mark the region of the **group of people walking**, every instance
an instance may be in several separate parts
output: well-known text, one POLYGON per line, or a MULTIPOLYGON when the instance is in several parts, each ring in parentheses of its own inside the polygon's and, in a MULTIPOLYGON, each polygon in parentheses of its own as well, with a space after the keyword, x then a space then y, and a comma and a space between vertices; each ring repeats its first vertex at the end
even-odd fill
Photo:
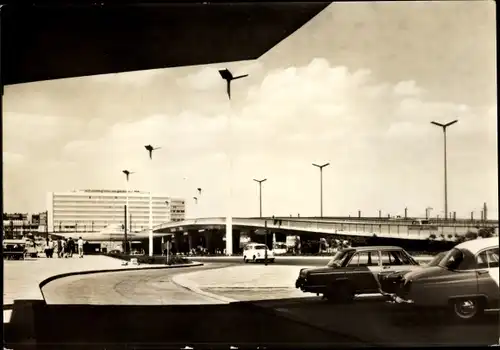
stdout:
POLYGON ((45 253, 47 258, 52 258, 55 251, 58 258, 71 258, 76 251, 76 247, 78 250, 79 258, 83 258, 83 250, 84 242, 81 236, 76 242, 71 238, 63 238, 56 240, 51 239, 53 238, 47 238, 46 242, 45 253))

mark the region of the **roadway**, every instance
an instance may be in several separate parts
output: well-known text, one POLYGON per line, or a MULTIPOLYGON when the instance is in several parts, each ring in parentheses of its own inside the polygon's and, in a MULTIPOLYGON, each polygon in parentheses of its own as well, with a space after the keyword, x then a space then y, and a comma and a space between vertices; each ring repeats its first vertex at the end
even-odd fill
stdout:
MULTIPOLYGON (((451 322, 440 313, 418 315, 385 302, 376 296, 360 298, 350 305, 329 304, 317 297, 290 298, 290 290, 272 291, 273 300, 263 300, 271 296, 261 290, 219 291, 218 294, 238 300, 247 301, 221 305, 220 301, 196 294, 177 285, 171 280, 174 275, 208 269, 221 269, 241 263, 223 258, 218 262, 211 258, 211 262, 200 268, 132 271, 68 277, 49 283, 43 290, 48 305, 43 314, 43 319, 50 324, 50 329, 40 326, 43 339, 58 339, 65 342, 79 342, 90 334, 99 342, 114 342, 120 333, 127 334, 119 339, 123 342, 172 342, 188 344, 231 340, 232 344, 255 343, 312 343, 328 346, 360 346, 368 344, 384 346, 430 345, 490 345, 498 342, 499 333, 498 314, 493 314, 474 324, 464 325, 451 322), (70 340, 64 337, 64 331, 50 331, 70 327, 73 331, 70 340), (190 331, 183 330, 181 326, 192 327, 190 331), (152 329, 147 328, 143 323, 148 324, 152 329), (160 324, 168 324, 167 329, 160 324), (83 332, 74 330, 83 328, 83 332)), ((321 258, 307 261, 288 258, 276 263, 283 264, 292 261, 295 265, 324 264, 321 258)))
MULTIPOLYGON (((302 256, 298 257, 290 256, 277 256, 275 259, 274 265, 301 266, 324 266, 331 260, 333 256, 327 257, 312 257, 302 256)), ((219 263, 244 264, 243 256, 209 256, 205 257, 201 256, 197 257, 190 257, 189 259, 194 261, 212 263, 219 263)))
POLYGON ((199 267, 169 269, 151 270, 145 273, 141 271, 126 271, 114 273, 105 273, 86 275, 77 275, 55 280, 47 284, 42 290, 46 303, 50 305, 65 304, 112 305, 156 305, 219 304, 217 300, 202 296, 185 289, 181 288, 172 282, 172 277, 180 273, 193 272, 202 270, 222 268, 231 264, 214 263, 199 267))
POLYGON ((258 311, 251 305, 240 303, 223 304, 219 301, 196 294, 173 283, 171 278, 178 274, 206 269, 223 268, 232 264, 208 264, 204 267, 131 271, 67 277, 49 283, 42 289, 48 305, 35 308, 35 322, 37 345, 38 349, 67 348, 75 349, 91 346, 110 349, 139 348, 182 348, 187 345, 196 348, 209 348, 214 346, 227 348, 231 345, 241 348, 255 348, 264 344, 282 345, 287 348, 298 344, 329 348, 333 346, 350 347, 359 347, 365 344, 347 336, 321 330, 275 315, 258 311))

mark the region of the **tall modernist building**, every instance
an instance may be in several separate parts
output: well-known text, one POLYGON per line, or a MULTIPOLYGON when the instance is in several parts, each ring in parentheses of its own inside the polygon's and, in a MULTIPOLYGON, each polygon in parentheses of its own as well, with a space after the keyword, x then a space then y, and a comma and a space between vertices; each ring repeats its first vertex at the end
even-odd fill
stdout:
MULTIPOLYGON (((69 192, 51 192, 47 194, 48 226, 48 232, 99 232, 109 225, 114 224, 124 224, 124 207, 126 203, 127 194, 126 190, 80 190, 69 192)), ((170 221, 181 221, 185 219, 185 200, 161 195, 153 194, 152 200, 153 212, 153 226, 170 221)), ((129 215, 127 225, 132 232, 137 232, 149 228, 149 192, 137 191, 129 191, 128 195, 129 209, 129 215)))

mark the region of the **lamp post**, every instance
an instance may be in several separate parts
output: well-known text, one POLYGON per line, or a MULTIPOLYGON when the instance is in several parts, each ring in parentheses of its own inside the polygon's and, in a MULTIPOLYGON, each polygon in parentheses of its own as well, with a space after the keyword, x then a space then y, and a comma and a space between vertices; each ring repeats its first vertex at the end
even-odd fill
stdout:
MULTIPOLYGON (((231 138, 228 136, 227 152, 229 160, 229 165, 228 174, 230 178, 229 181, 229 186, 227 207, 226 220, 226 254, 231 256, 233 251, 232 222, 232 157, 230 153, 232 149, 230 142, 231 138)), ((233 111, 231 100, 231 82, 234 80, 243 78, 249 76, 246 74, 234 77, 232 73, 228 69, 218 70, 222 79, 226 81, 226 86, 227 94, 229 101, 230 111, 228 119, 228 130, 231 134, 231 115, 233 111)))
MULTIPOLYGON (((152 192, 150 188, 149 195, 149 256, 152 257, 153 255, 153 220, 152 199, 152 192)), ((145 148, 148 152, 149 157, 152 162, 152 155, 154 150, 158 150, 162 147, 156 147, 156 148, 151 145, 146 145, 145 148)), ((150 174, 151 178, 153 172, 151 166, 150 174)))
POLYGON ((128 228, 127 221, 129 209, 129 179, 131 174, 135 173, 128 170, 121 171, 125 174, 126 178, 126 199, 125 212, 125 216, 124 223, 125 221, 124 229, 125 246, 124 248, 126 254, 128 251, 128 245, 127 234, 128 228))
POLYGON ((444 137, 444 204, 445 220, 449 219, 448 218, 448 209, 447 188, 447 151, 446 132, 447 128, 452 125, 459 121, 455 120, 446 124, 443 124, 433 121, 430 123, 442 128, 444 137))
POLYGON ((266 179, 268 178, 260 180, 254 179, 253 180, 259 184, 259 208, 260 218, 262 218, 262 183, 268 180, 266 179))
POLYGON ((195 199, 195 204, 196 210, 195 208, 196 213, 196 217, 194 218, 200 218, 201 208, 198 204, 198 201, 201 199, 202 195, 202 188, 199 187, 195 190, 197 190, 197 196, 193 197, 194 201, 195 199))
POLYGON ((322 176, 323 172, 322 172, 324 167, 326 167, 331 163, 326 163, 322 165, 315 164, 313 163, 312 165, 318 168, 319 168, 320 172, 320 217, 323 217, 323 178, 322 176))

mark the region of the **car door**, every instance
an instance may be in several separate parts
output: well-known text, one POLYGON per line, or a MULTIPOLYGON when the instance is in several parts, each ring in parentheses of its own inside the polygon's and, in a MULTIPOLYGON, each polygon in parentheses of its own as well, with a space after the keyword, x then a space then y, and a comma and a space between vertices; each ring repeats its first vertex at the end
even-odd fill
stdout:
POLYGON ((388 274, 390 273, 411 271, 419 266, 413 263, 411 259, 404 251, 400 250, 381 250, 382 274, 388 274))
POLYGON ((349 262, 346 266, 346 275, 358 294, 365 293, 378 293, 379 285, 377 277, 381 269, 379 250, 373 250, 371 251, 361 251, 354 254, 349 262))
POLYGON ((500 292, 499 283, 499 247, 492 247, 479 252, 476 259, 477 267, 476 273, 478 288, 478 294, 485 295, 488 299, 488 307, 493 308, 499 308, 499 296, 500 292))

